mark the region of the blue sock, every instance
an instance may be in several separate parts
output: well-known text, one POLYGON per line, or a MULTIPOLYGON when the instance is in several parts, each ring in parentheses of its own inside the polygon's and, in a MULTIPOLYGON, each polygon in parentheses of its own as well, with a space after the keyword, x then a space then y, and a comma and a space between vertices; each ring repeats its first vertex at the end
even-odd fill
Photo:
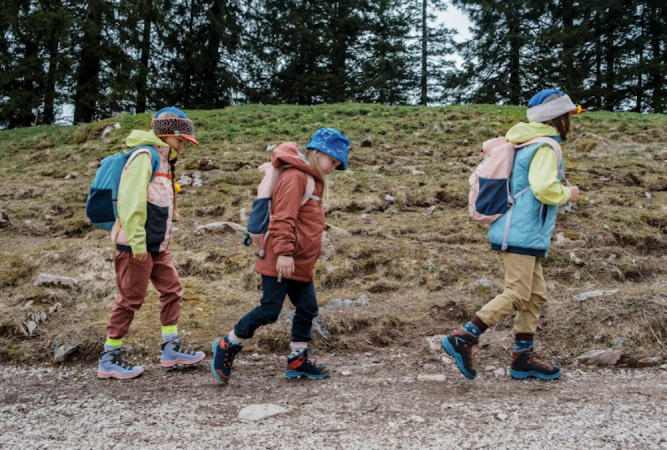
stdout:
POLYGON ((480 337, 482 333, 482 332, 476 325, 471 322, 467 322, 463 327, 465 330, 472 334, 476 337, 480 337))
POLYGON ((530 340, 515 340, 515 347, 514 352, 526 350, 534 346, 534 341, 530 340))

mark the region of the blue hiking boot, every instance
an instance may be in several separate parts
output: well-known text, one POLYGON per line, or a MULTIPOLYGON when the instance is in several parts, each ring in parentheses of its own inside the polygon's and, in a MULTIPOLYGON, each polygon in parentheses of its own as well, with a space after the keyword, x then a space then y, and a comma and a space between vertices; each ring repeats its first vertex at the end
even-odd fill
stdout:
POLYGON ((328 377, 331 373, 330 368, 322 365, 317 365, 315 360, 311 361, 308 357, 308 349, 304 349, 302 353, 298 355, 289 357, 285 374, 289 378, 299 378, 303 376, 310 378, 317 379, 328 377))
POLYGON ((559 367, 551 365, 546 362, 534 351, 534 346, 528 349, 512 353, 510 372, 511 376, 516 379, 524 379, 529 377, 533 377, 546 380, 551 380, 559 378, 562 374, 559 367))
POLYGON ((119 348, 103 352, 99 358, 98 369, 98 378, 103 379, 107 379, 111 378, 124 380, 138 377, 144 372, 144 368, 140 366, 132 364, 127 361, 122 359, 121 350, 119 348))
POLYGON ((243 349, 242 345, 238 344, 231 344, 226 337, 222 339, 215 340, 212 345, 213 359, 212 357, 211 367, 213 374, 220 382, 227 383, 231 377, 232 368, 235 356, 243 349))
POLYGON ((201 361, 205 358, 205 353, 201 351, 196 351, 182 348, 180 338, 176 337, 162 344, 161 363, 162 367, 170 368, 176 365, 190 365, 195 364, 201 361))
POLYGON ((472 334, 463 329, 459 329, 442 339, 441 344, 445 350, 454 360, 458 368, 464 376, 470 379, 476 378, 476 372, 473 368, 472 361, 472 347, 478 344, 478 338, 472 334))

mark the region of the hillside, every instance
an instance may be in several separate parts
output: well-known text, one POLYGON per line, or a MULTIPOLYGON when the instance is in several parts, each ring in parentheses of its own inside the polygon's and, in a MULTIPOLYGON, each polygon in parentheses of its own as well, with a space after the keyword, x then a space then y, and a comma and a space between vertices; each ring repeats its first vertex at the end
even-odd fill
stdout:
MULTIPOLYGON (((468 319, 475 310, 503 289, 503 273, 500 259, 489 251, 485 228, 466 217, 467 178, 478 161, 482 141, 500 135, 526 115, 522 107, 476 106, 427 108, 339 104, 318 106, 245 106, 216 111, 190 111, 201 147, 188 147, 177 167, 177 175, 200 179, 202 186, 184 186, 179 196, 180 218, 171 248, 186 290, 179 329, 188 342, 206 350, 214 338, 227 330, 260 299, 259 276, 253 273, 253 251, 241 245, 241 234, 233 230, 196 234, 197 226, 222 221, 242 223, 242 207, 249 213, 256 186, 262 178, 255 167, 268 160, 267 145, 289 140, 305 145, 314 131, 324 125, 341 129, 353 140, 349 171, 332 175, 333 187, 326 206, 329 228, 317 268, 316 285, 321 306, 320 329, 313 346, 333 352, 361 352, 384 346, 423 347, 423 337, 444 333, 468 319), (359 300, 355 305, 334 308, 333 298, 359 300)), ((564 149, 568 179, 582 188, 580 200, 569 213, 559 215, 552 251, 544 264, 550 295, 538 332, 538 345, 563 365, 587 350, 610 347, 613 338, 628 337, 621 364, 632 366, 645 357, 667 354, 667 235, 667 116, 597 112, 573 118, 574 132, 564 149), (608 294, 580 302, 573 300, 574 295, 596 290, 608 294)), ((92 362, 100 351, 115 289, 108 234, 91 226, 84 215, 84 200, 100 159, 125 148, 123 140, 133 128, 149 129, 150 115, 123 115, 94 124, 74 127, 41 127, 0 132, 0 211, 5 214, 0 231, 0 361, 51 363, 54 350, 64 343, 78 346, 71 360, 92 362), (34 286, 38 275, 44 273, 75 277, 79 284, 73 287, 34 286), (105 126, 121 124, 105 137, 100 137, 105 126)), ((160 342, 157 292, 152 288, 126 339, 136 362, 156 361, 160 342)), ((289 324, 284 320, 262 329, 250 344, 259 352, 283 352, 289 345, 289 324)), ((512 339, 509 319, 484 336, 481 358, 504 358, 512 339)))

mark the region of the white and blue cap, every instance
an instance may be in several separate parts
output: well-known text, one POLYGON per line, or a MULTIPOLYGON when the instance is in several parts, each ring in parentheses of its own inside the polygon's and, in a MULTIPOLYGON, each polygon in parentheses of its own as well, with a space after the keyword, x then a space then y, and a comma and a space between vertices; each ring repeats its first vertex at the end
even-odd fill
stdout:
POLYGON ((332 157, 342 162, 343 163, 336 168, 339 170, 346 170, 348 167, 348 155, 350 144, 350 140, 340 131, 330 128, 320 128, 313 136, 310 142, 306 147, 308 149, 315 149, 332 157))
POLYGON ((528 104, 527 117, 529 121, 536 122, 546 122, 567 113, 576 114, 579 109, 572 101, 568 95, 560 91, 553 89, 550 89, 541 91, 530 99, 528 104))

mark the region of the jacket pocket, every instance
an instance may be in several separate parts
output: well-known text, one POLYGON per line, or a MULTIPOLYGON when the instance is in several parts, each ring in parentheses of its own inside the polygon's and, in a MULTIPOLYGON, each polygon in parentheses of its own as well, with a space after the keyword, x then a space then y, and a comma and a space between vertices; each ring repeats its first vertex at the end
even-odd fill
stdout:
POLYGON ((147 204, 147 218, 145 226, 146 234, 146 243, 147 247, 159 245, 163 242, 166 232, 169 213, 169 208, 157 206, 149 202, 147 204))

